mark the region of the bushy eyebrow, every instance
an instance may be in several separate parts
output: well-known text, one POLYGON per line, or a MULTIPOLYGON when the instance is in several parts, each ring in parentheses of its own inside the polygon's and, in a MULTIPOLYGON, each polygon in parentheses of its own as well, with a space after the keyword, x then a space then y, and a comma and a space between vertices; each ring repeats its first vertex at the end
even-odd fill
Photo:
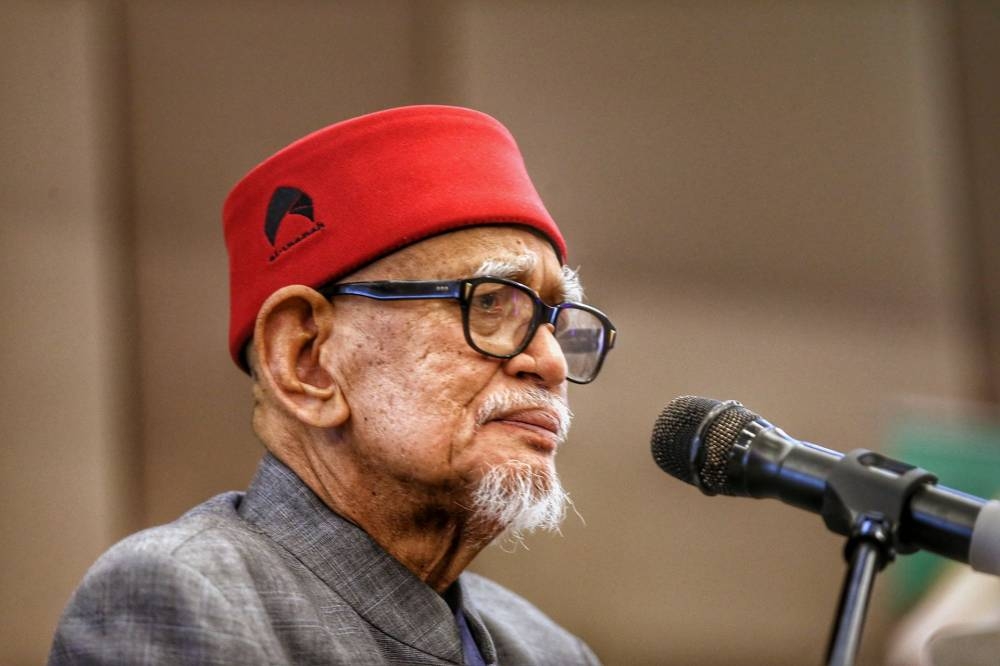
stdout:
MULTIPOLYGON (((481 263, 479 267, 474 271, 474 278, 487 275, 519 281, 524 281, 537 265, 537 258, 533 255, 523 255, 512 259, 489 259, 481 263)), ((578 270, 565 265, 561 269, 561 280, 557 289, 556 302, 562 302, 569 301, 580 302, 585 298, 578 270)))
POLYGON ((533 255, 521 255, 511 259, 488 259, 482 262, 474 272, 473 277, 490 276, 499 277, 514 280, 523 280, 537 267, 537 258, 533 255))
POLYGON ((581 280, 579 274, 579 268, 574 269, 566 265, 561 266, 562 274, 562 281, 563 301, 583 302, 584 298, 584 292, 581 280))

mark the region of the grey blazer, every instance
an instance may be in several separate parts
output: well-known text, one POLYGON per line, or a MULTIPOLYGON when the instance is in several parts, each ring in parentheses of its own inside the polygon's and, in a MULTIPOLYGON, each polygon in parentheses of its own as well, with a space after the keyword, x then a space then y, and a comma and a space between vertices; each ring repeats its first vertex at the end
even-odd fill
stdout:
MULTIPOLYGON (((172 523, 140 532, 115 545, 94 564, 70 600, 58 625, 48 664, 463 664, 462 646, 453 612, 444 599, 378 546, 365 532, 331 512, 284 464, 267 455, 247 493, 222 493, 172 523)), ((464 572, 457 583, 460 603, 473 636, 487 664, 598 664, 590 649, 521 597, 480 576, 464 572)))

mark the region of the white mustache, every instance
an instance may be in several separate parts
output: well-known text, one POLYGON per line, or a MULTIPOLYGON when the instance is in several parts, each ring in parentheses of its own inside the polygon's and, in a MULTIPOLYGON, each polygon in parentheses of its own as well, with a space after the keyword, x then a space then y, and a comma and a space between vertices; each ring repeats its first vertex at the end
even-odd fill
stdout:
POLYGON ((542 410, 555 415, 557 422, 557 436, 561 442, 565 440, 568 433, 573 415, 565 399, 560 396, 537 388, 531 387, 517 390, 507 389, 489 396, 477 412, 477 426, 481 426, 490 421, 509 414, 527 410, 542 410))

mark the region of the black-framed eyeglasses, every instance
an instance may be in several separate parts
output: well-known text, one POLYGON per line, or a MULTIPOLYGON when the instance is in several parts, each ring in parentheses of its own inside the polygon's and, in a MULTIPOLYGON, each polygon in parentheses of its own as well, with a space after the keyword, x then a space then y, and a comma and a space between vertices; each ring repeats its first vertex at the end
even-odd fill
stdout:
POLYGON ((504 278, 485 276, 449 281, 385 281, 359 282, 327 285, 317 290, 327 298, 343 295, 352 295, 381 300, 457 299, 461 306, 464 335, 469 345, 478 352, 496 358, 507 359, 519 355, 529 345, 540 325, 551 324, 554 328, 554 335, 567 361, 567 378, 575 383, 583 384, 591 382, 597 376, 606 355, 614 346, 617 331, 607 316, 595 308, 581 303, 565 302, 552 306, 544 303, 535 291, 523 284, 504 278))

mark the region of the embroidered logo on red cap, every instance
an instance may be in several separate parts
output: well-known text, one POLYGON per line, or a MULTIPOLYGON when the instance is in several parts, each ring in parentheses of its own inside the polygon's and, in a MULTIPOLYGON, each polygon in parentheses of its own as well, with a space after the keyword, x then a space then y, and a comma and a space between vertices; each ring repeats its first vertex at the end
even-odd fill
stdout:
POLYGON ((275 251, 269 257, 269 262, 273 262, 282 254, 315 233, 325 228, 324 223, 315 221, 312 197, 295 187, 282 186, 277 188, 270 198, 264 224, 264 234, 275 251), (299 234, 278 247, 278 233, 283 224, 286 228, 291 224, 300 229, 299 234), (304 223, 309 223, 306 228, 302 229, 304 223), (292 223, 296 218, 298 222, 292 223))

